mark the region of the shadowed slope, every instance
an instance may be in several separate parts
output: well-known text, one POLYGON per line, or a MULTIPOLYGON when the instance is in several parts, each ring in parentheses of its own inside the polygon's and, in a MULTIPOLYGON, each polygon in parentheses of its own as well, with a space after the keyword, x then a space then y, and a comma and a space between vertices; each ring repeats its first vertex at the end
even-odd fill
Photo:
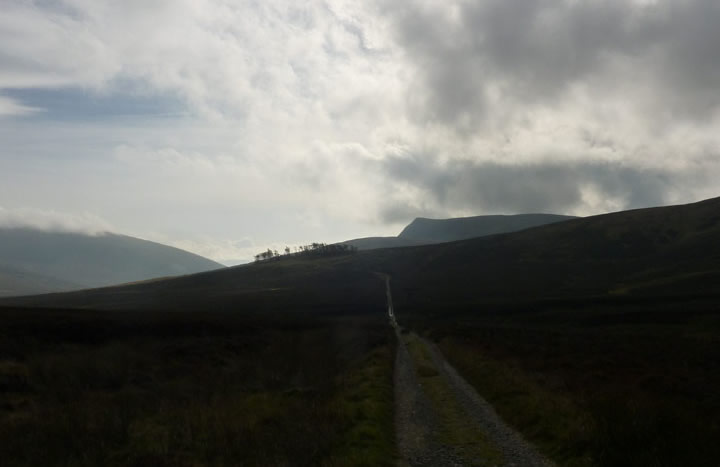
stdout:
POLYGON ((29 229, 0 229, 0 267, 5 273, 0 278, 0 294, 6 295, 35 293, 103 286, 158 277, 188 274, 222 268, 221 264, 179 249, 156 243, 122 235, 104 234, 94 236, 75 233, 47 232, 29 229))
POLYGON ((496 215, 441 219, 417 218, 407 226, 403 230, 397 237, 368 237, 349 240, 341 243, 351 245, 360 250, 426 245, 480 237, 502 233, 513 232, 529 228, 576 218, 575 217, 550 214, 524 214, 520 215, 496 215))
POLYGON ((64 281, 59 279, 0 265, 0 296, 24 295, 42 293, 47 293, 79 289, 83 288, 80 284, 64 281))
POLYGON ((548 224, 559 222, 576 218, 572 216, 550 214, 522 214, 518 215, 490 215, 458 218, 440 219, 417 218, 402 230, 398 238, 408 241, 413 241, 427 243, 435 243, 461 240, 503 233, 508 233, 548 224))
POLYGON ((599 296, 623 294, 654 294, 713 293, 720 273, 720 197, 693 204, 627 211, 572 220, 513 233, 438 245, 392 250, 376 259, 404 286, 404 293, 398 298, 417 303, 460 302, 483 300, 532 300, 537 298, 599 296))
POLYGON ((347 311, 358 309, 382 309, 384 301, 384 292, 378 279, 368 269, 367 265, 357 262, 353 255, 327 258, 310 258, 288 257, 187 276, 149 281, 140 283, 65 293, 5 299, 0 304, 11 304, 34 306, 41 303, 45 306, 121 310, 193 310, 222 311, 226 310, 249 311, 300 309, 347 311))
POLYGON ((566 298, 636 296, 657 296, 714 293, 720 275, 720 197, 695 204, 628 211, 567 221, 512 233, 442 244, 361 252, 357 254, 330 258, 284 257, 277 260, 178 278, 128 286, 17 299, 3 303, 33 305, 122 309, 221 309, 238 306, 255 310, 282 308, 291 303, 306 303, 315 307, 333 309, 347 307, 382 306, 383 294, 372 271, 383 271, 393 276, 397 304, 432 307, 493 301, 529 301, 546 298, 566 298))
POLYGON ((415 246, 427 244, 428 242, 412 240, 410 239, 404 239, 397 237, 363 237, 342 242, 340 243, 350 245, 360 250, 368 250, 384 248, 392 248, 410 246, 415 246))

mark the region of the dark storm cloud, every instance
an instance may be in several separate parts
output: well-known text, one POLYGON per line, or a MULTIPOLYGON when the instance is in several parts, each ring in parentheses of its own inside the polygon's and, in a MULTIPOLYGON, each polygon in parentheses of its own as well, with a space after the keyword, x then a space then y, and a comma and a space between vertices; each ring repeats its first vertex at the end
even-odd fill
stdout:
MULTIPOLYGON (((640 85, 671 111, 690 117, 701 117, 716 109, 720 103, 720 94, 716 92, 720 75, 720 3, 716 0, 663 0, 641 3, 628 0, 588 1, 528 0, 480 0, 458 3, 455 15, 447 13, 446 4, 431 7, 427 3, 397 6, 389 3, 386 9, 395 22, 398 39, 419 71, 418 81, 411 91, 409 99, 421 118, 451 125, 459 130, 467 130, 482 122, 489 112, 513 111, 507 107, 537 103, 552 105, 572 84, 583 83, 599 93, 618 92, 640 85), (501 108, 488 108, 490 95, 501 108)), ((631 100, 636 96, 628 94, 626 99, 631 100)))
POLYGON ((382 167, 387 176, 406 188, 390 195, 379 213, 388 224, 421 215, 451 215, 455 212, 488 213, 552 212, 561 213, 587 213, 605 209, 646 207, 691 198, 693 187, 710 184, 714 166, 707 154, 717 154, 713 124, 720 108, 720 7, 718 0, 581 0, 491 0, 451 2, 385 3, 396 37, 416 71, 407 94, 412 119, 423 128, 455 131, 463 144, 451 145, 440 139, 416 146, 437 148, 437 153, 408 149, 409 157, 388 158, 382 167), (497 132, 521 135, 517 140, 500 144, 497 132), (677 172, 665 168, 671 159, 676 167, 697 167, 677 172))
POLYGON ((641 169, 601 163, 558 163, 554 162, 517 165, 508 165, 492 162, 475 163, 466 161, 453 161, 442 164, 425 157, 399 157, 386 160, 383 167, 388 176, 398 184, 418 190, 424 205, 390 197, 381 211, 382 221, 389 223, 406 221, 418 216, 442 217, 460 209, 476 213, 571 213, 585 202, 582 192, 591 190, 606 198, 616 200, 626 209, 666 204, 674 188, 691 180, 700 180, 700 174, 687 172, 677 173, 641 169))

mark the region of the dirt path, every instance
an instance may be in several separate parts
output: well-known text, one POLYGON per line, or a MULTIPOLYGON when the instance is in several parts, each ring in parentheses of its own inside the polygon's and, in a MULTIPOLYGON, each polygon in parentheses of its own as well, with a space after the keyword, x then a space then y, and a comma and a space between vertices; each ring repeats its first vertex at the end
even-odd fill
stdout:
POLYGON ((444 358, 438 348, 432 343, 412 333, 403 333, 394 316, 389 277, 383 276, 386 282, 389 320, 395 330, 398 340, 394 378, 396 411, 395 420, 400 466, 493 466, 548 467, 553 465, 518 433, 503 422, 493 409, 456 371, 444 358))
POLYGON ((394 380, 396 412, 395 417, 396 433, 398 448, 401 458, 399 465, 404 466, 460 466, 465 465, 459 455, 451 448, 443 444, 440 440, 441 421, 434 409, 433 404, 424 391, 417 375, 414 363, 407 348, 402 342, 402 337, 398 331, 399 344, 396 356, 394 380))

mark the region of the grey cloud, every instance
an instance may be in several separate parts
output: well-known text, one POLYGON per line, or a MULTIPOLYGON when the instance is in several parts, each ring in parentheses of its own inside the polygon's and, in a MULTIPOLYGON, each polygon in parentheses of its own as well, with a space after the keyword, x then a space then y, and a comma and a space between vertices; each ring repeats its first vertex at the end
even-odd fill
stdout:
POLYGON ((406 224, 411 220, 417 217, 443 217, 443 212, 431 208, 427 206, 418 206, 406 201, 396 200, 390 200, 387 204, 381 207, 380 214, 380 221, 386 224, 406 224))
POLYGON ((444 141, 414 146, 437 148, 427 153, 410 153, 411 157, 392 157, 383 162, 383 172, 406 189, 389 194, 387 203, 380 210, 381 218, 388 223, 434 213, 517 213, 521 212, 594 213, 608 209, 637 208, 693 199, 693 186, 713 184, 703 172, 714 166, 706 161, 677 173, 663 168, 671 157, 691 163, 677 166, 691 167, 707 151, 717 152, 710 135, 713 115, 720 115, 720 27, 720 3, 713 0, 656 1, 606 0, 567 1, 557 0, 480 0, 468 2, 414 2, 399 7, 393 2, 384 2, 398 40, 417 72, 408 93, 412 117, 421 128, 437 124, 468 139, 468 144, 454 145, 444 141), (498 145, 491 131, 525 134, 525 141, 505 148, 498 145), (677 128, 692 128, 698 132, 679 143, 677 128), (508 149, 514 157, 505 162, 499 160, 508 149), (618 117, 626 118, 630 125, 620 125, 618 117))
MULTIPOLYGON (((540 102, 551 106, 572 85, 580 82, 591 86, 600 95, 637 85, 650 89, 654 97, 671 111, 691 117, 703 117, 720 106, 720 97, 716 91, 720 70, 720 5, 716 0, 662 0, 645 4, 624 0, 570 2, 553 0, 482 0, 459 3, 456 18, 445 14, 446 6, 430 7, 425 3, 399 7, 388 5, 386 10, 395 23, 398 39, 419 70, 418 85, 412 89, 411 101, 422 114, 418 117, 436 121, 464 130, 480 123, 489 113, 509 110, 488 107, 488 97, 491 92, 501 106, 522 105, 540 102), (640 76, 648 82, 636 83, 640 76)), ((637 96, 626 95, 630 101, 637 96)))
POLYGON ((0 205, 0 228, 27 228, 44 231, 81 233, 91 235, 100 235, 114 230, 110 223, 99 217, 90 213, 70 213, 28 208, 6 208, 0 205))
POLYGON ((519 213, 542 212, 563 214, 577 212, 585 206, 584 191, 591 190, 602 198, 615 200, 623 208, 636 208, 667 204, 673 195, 690 181, 699 181, 702 176, 699 172, 670 173, 654 169, 644 169, 594 162, 580 162, 566 163, 552 162, 523 165, 509 165, 492 162, 475 163, 466 161, 457 161, 440 164, 432 158, 420 157, 389 158, 383 164, 383 170, 394 182, 420 191, 420 197, 413 202, 395 198, 390 194, 387 202, 380 212, 381 219, 388 224, 406 221, 418 216, 446 216, 459 211, 474 213, 519 213))

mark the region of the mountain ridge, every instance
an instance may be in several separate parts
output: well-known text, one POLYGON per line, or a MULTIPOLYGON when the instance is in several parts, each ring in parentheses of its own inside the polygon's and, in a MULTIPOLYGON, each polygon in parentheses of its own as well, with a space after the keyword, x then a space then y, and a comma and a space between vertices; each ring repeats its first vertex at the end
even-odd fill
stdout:
POLYGON ((348 240, 340 243, 352 245, 360 250, 414 246, 448 242, 516 231, 543 225, 578 218, 573 216, 537 213, 527 214, 495 215, 486 215, 438 219, 417 217, 409 224, 395 237, 367 237, 348 240))
POLYGON ((398 236, 400 238, 422 241, 431 241, 435 243, 473 238, 503 233, 508 233, 534 227, 577 218, 573 216, 539 213, 530 213, 526 214, 502 215, 487 215, 440 219, 434 219, 421 217, 416 218, 402 230, 398 236))
POLYGON ((0 269, 5 272, 0 277, 0 295, 11 295, 39 293, 106 286, 128 282, 140 281, 158 277, 188 274, 225 267, 220 264, 198 255, 170 246, 121 234, 107 233, 96 235, 67 232, 51 232, 28 228, 0 228, 0 269))

